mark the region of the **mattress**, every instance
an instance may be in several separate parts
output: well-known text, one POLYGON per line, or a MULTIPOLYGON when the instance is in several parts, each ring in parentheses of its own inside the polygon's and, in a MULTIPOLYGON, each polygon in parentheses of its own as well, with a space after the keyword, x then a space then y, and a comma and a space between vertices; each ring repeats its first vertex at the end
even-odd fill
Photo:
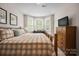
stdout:
POLYGON ((8 39, 6 39, 0 42, 0 56, 51 56, 53 52, 53 46, 49 38, 44 35, 45 34, 39 33, 26 33, 28 34, 24 34, 20 36, 8 39))

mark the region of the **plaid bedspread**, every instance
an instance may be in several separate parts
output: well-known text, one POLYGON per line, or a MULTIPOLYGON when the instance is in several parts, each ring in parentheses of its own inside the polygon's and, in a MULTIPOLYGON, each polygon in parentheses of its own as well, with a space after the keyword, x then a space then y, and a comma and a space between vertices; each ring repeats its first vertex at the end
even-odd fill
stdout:
POLYGON ((51 42, 50 39, 43 34, 41 33, 32 33, 34 34, 30 33, 32 34, 28 33, 26 34, 24 34, 18 37, 10 38, 11 39, 6 39, 0 42, 0 56, 51 56, 53 52, 53 47, 51 42))

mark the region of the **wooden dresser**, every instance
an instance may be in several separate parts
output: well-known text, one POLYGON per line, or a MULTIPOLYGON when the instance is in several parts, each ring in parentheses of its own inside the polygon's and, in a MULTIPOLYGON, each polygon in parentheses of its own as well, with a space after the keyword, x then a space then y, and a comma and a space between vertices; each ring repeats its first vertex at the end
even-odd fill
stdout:
POLYGON ((75 54, 76 52, 75 53, 76 47, 76 27, 74 26, 66 26, 68 27, 61 26, 63 27, 58 27, 56 28, 57 38, 57 45, 65 54, 66 55, 77 55, 75 54))

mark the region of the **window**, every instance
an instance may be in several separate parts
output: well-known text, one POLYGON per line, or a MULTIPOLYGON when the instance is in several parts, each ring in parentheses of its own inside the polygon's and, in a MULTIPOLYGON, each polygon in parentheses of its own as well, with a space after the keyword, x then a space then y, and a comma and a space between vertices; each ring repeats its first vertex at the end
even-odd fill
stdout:
POLYGON ((45 30, 49 32, 51 31, 51 17, 46 17, 45 20, 45 30))
POLYGON ((33 31, 34 30, 33 23, 33 18, 31 17, 27 17, 27 30, 29 31, 33 31))
POLYGON ((36 30, 43 30, 43 19, 41 18, 36 18, 35 22, 36 20, 36 26, 35 24, 36 30))
POLYGON ((28 16, 27 19, 27 28, 26 26, 27 30, 28 31, 41 30, 46 30, 47 32, 51 32, 51 26, 52 28, 51 23, 51 15, 50 17, 40 18, 36 18, 28 16))

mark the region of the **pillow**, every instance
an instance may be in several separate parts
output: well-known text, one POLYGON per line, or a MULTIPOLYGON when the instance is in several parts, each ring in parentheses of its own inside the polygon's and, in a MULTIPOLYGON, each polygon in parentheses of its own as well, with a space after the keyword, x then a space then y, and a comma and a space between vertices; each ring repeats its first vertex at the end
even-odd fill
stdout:
POLYGON ((14 36, 18 36, 24 34, 25 33, 24 29, 17 29, 12 31, 14 31, 14 36))
POLYGON ((2 40, 14 37, 14 32, 10 29, 3 29, 1 30, 0 31, 0 39, 2 40))
POLYGON ((19 32, 20 30, 20 34, 24 34, 25 33, 24 29, 20 29, 19 32))
POLYGON ((14 36, 19 36, 20 34, 21 33, 17 30, 13 30, 14 32, 14 36))

